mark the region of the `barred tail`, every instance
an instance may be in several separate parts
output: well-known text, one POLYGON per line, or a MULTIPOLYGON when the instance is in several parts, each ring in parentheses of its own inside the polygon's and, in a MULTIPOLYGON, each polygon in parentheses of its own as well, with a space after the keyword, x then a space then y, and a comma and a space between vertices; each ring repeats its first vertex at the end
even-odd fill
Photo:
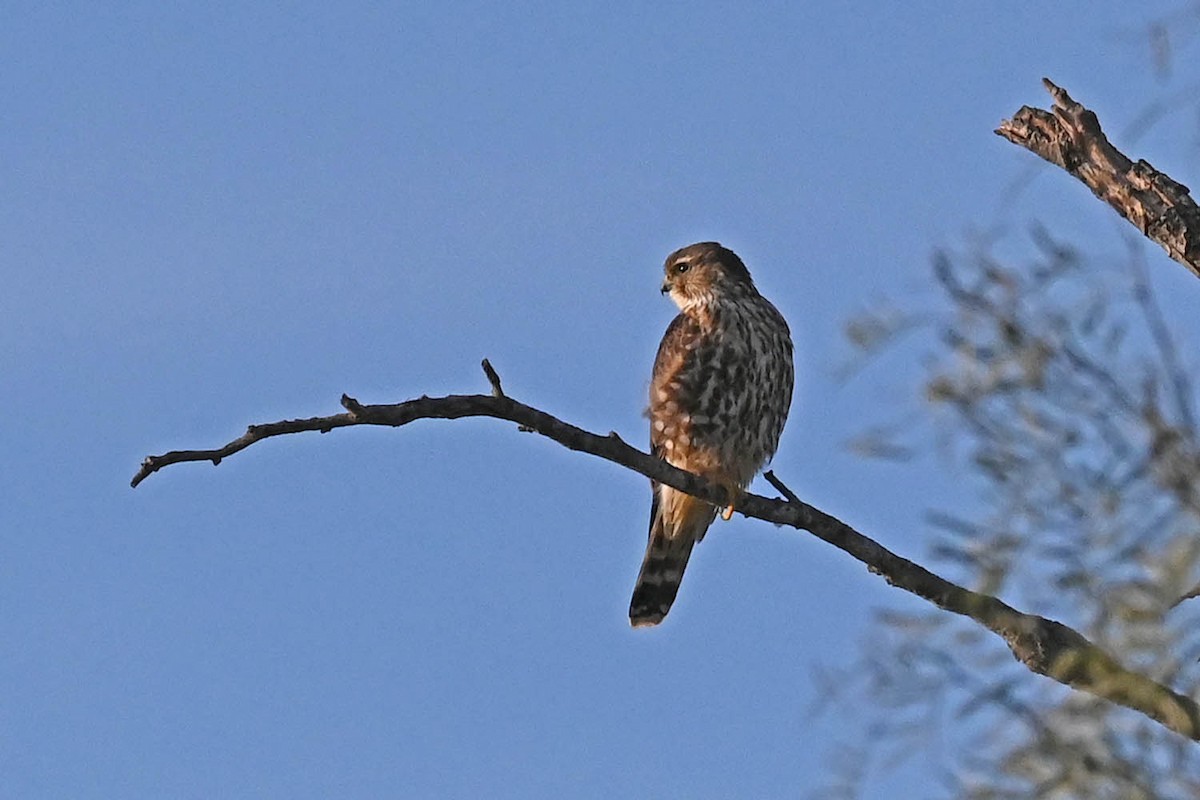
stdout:
POLYGON ((664 619, 676 598, 685 569, 695 543, 702 537, 715 516, 715 509, 709 504, 665 486, 657 486, 655 492, 649 540, 642 567, 634 589, 629 612, 631 624, 635 627, 654 626, 664 619))

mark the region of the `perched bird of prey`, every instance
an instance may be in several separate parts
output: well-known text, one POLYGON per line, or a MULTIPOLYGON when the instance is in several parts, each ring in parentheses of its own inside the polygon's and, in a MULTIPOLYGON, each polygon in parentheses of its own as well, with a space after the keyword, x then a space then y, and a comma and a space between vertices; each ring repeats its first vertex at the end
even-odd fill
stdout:
MULTIPOLYGON (((787 324, 776 308, 757 291, 747 268, 735 253, 713 241, 686 246, 667 257, 662 293, 669 294, 681 310, 667 330, 657 352, 650 388, 651 452, 675 466, 705 477, 728 490, 731 503, 775 453, 789 410, 793 388, 792 344, 787 324)), ((648 546, 631 602, 630 621, 636 627, 659 624, 672 606, 694 544, 703 538, 718 508, 670 487, 653 482, 648 546)), ((731 504, 722 516, 728 520, 734 511, 731 504)))

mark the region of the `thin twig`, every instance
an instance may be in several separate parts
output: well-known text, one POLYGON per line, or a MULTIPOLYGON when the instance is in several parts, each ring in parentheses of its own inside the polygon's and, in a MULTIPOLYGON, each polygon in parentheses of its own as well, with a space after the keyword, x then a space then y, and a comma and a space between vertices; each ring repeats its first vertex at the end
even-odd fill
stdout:
POLYGON ((481 363, 482 368, 492 388, 492 393, 494 397, 501 398, 505 396, 501 383, 500 377, 493 367, 488 359, 484 358, 481 363))
POLYGON ((780 492, 787 501, 794 503, 798 503, 802 502, 774 473, 772 470, 768 470, 762 475, 776 490, 780 492))
MULTIPOLYGON (((492 393, 493 397, 502 398, 506 396, 503 390, 500 377, 488 359, 484 358, 481 363, 484 372, 492 388, 492 393)), ((518 425, 518 431, 524 433, 533 432, 533 429, 523 425, 518 425)))

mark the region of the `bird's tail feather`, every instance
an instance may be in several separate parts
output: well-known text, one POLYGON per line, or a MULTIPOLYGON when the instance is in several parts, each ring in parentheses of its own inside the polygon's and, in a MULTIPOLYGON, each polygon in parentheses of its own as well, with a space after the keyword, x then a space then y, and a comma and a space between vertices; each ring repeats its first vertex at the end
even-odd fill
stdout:
POLYGON ((649 540, 642 567, 635 586, 629 611, 631 624, 635 627, 651 626, 660 623, 667 614, 677 595, 684 572, 695 543, 701 539, 714 518, 716 511, 713 506, 669 487, 659 487, 662 494, 651 523, 649 540))

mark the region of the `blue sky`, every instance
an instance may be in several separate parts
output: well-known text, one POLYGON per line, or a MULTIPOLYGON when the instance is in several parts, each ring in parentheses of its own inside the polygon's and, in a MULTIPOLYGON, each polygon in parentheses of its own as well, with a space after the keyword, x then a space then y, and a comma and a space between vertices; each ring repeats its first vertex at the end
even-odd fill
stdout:
MULTIPOLYGON (((845 440, 905 404, 920 366, 897 359, 840 383, 845 318, 887 295, 929 302, 929 253, 997 220, 1016 233, 1042 215, 1102 249, 1120 242, 1110 214, 1064 176, 1044 172, 1015 204, 1004 199, 1034 159, 991 133, 1021 104, 1047 104, 1039 79, 1050 75, 1119 130, 1160 87, 1138 23, 1181 4, 1149 1, 1133 19, 1126 4, 725 4, 626 4, 10 4, 0 11, 0 187, 0 355, 4 503, 0 509, 0 767, 10 797, 792 797, 819 784, 834 741, 853 732, 836 714, 813 719, 812 667, 853 658, 872 610, 916 604, 820 541, 743 519, 716 526, 695 554, 677 606, 660 629, 630 631, 625 610, 644 547, 649 488, 640 477, 493 421, 427 422, 399 430, 357 429, 264 442, 219 466, 176 465, 131 491, 127 483, 146 453, 223 444, 251 423, 337 412, 342 391, 368 403, 488 389, 478 361, 489 356, 512 395, 586 427, 642 442, 649 363, 674 309, 657 291, 664 255, 689 242, 715 238, 739 252, 791 325, 798 345, 798 394, 774 469, 801 495, 905 555, 922 556, 924 510, 961 494, 936 463, 867 464, 846 451, 845 440)), ((1187 182, 1185 140, 1154 135, 1135 152, 1187 182)), ((1168 288, 1194 279, 1151 255, 1168 288)), ((933 779, 908 770, 914 796, 933 792, 933 779)), ((869 797, 894 797, 887 774, 872 780, 869 797)))

